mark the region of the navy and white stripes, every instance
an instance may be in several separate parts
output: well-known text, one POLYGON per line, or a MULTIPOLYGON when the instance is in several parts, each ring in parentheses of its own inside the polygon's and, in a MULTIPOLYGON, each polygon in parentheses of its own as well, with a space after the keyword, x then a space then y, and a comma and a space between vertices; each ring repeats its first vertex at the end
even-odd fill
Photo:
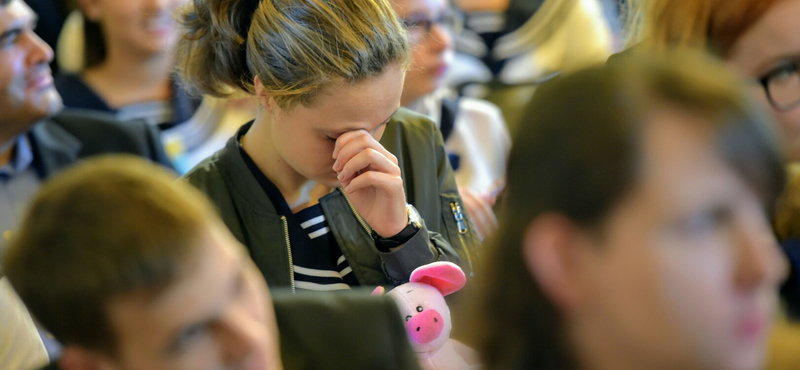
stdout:
POLYGON ((349 265, 331 233, 320 205, 317 205, 307 208, 294 215, 310 239, 309 250, 299 249, 292 250, 295 285, 298 289, 325 291, 350 289, 350 286, 359 285, 349 265))

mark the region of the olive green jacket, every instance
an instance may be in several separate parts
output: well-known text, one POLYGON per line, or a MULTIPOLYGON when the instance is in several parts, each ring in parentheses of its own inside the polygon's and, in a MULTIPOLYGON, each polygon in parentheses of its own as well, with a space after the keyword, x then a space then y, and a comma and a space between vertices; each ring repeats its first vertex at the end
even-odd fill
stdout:
MULTIPOLYGON (((407 201, 416 207, 423 219, 426 227, 396 252, 382 254, 376 249, 369 225, 358 215, 342 191, 337 189, 319 200, 335 239, 361 285, 397 285, 406 281, 415 267, 438 260, 447 260, 459 264, 469 276, 473 276, 473 264, 476 257, 476 238, 462 205, 453 174, 438 128, 428 118, 401 108, 390 120, 381 139, 382 145, 397 157, 402 173, 407 201)), ((271 287, 294 285, 291 257, 291 247, 286 218, 278 214, 270 200, 247 166, 240 152, 237 137, 250 127, 248 123, 219 151, 186 174, 185 179, 208 196, 217 207, 222 218, 236 238, 246 246, 271 287)))

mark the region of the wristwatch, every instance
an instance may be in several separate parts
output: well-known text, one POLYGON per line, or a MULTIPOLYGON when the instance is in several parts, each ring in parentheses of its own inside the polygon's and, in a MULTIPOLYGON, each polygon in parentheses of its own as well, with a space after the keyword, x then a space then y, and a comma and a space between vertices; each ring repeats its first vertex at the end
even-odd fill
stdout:
POLYGON ((408 219, 408 223, 406 227, 397 234, 391 237, 386 238, 382 237, 373 231, 372 234, 376 246, 379 251, 386 253, 390 252, 392 248, 396 248, 410 240, 422 227, 422 219, 419 213, 414 206, 410 204, 406 204, 408 219))

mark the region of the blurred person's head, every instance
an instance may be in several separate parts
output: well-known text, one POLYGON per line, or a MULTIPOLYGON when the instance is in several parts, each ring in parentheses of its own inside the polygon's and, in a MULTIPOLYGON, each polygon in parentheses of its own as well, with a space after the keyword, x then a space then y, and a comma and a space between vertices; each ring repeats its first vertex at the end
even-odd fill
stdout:
POLYGON ((84 51, 85 69, 93 68, 105 62, 109 52, 113 49, 125 50, 126 55, 136 55, 144 58, 171 53, 178 39, 179 31, 173 15, 174 11, 188 0, 127 0, 123 1, 115 0, 78 0, 79 7, 84 17, 84 51))
POLYGON ((744 75, 752 79, 754 88, 761 90, 758 94, 765 105, 770 106, 780 128, 788 156, 793 160, 800 160, 800 21, 800 0, 634 0, 629 2, 633 8, 630 12, 630 29, 643 44, 660 48, 676 46, 688 46, 704 48, 721 58, 744 75))
POLYGON ((7 277, 30 311, 65 347, 59 364, 62 369, 280 369, 276 322, 266 283, 246 252, 217 217, 208 201, 196 190, 154 165, 128 157, 108 157, 89 161, 58 176, 44 185, 32 204, 19 233, 11 242, 4 257, 3 267, 7 277))
POLYGON ((62 107, 61 99, 54 87, 49 63, 53 58, 53 50, 33 32, 37 21, 37 15, 21 0, 0 0, 0 145, 28 130, 35 122, 58 112, 62 107))
POLYGON ((485 264, 477 336, 487 368, 519 369, 530 368, 559 369, 581 368, 648 369, 757 369, 764 359, 765 342, 777 302, 777 286, 787 271, 766 217, 782 188, 784 172, 768 119, 755 108, 732 75, 702 57, 689 55, 629 56, 606 66, 584 70, 541 86, 529 104, 526 119, 515 136, 508 169, 507 193, 501 215, 503 220, 485 264))
POLYGON ((453 58, 454 49, 452 32, 458 27, 457 14, 453 12, 448 0, 391 0, 393 9, 402 20, 408 31, 412 54, 412 62, 406 74, 403 93, 401 99, 401 104, 406 106, 431 93, 442 85, 444 75, 453 58))
POLYGON ((257 137, 259 147, 264 147, 301 177, 333 188, 339 185, 332 155, 337 137, 348 131, 365 130, 377 139, 381 137, 387 123, 399 107, 405 71, 410 54, 405 30, 387 0, 264 0, 253 2, 230 2, 223 0, 195 0, 181 12, 180 19, 186 32, 178 44, 178 68, 185 82, 194 89, 205 94, 224 96, 240 91, 256 95, 260 103, 260 111, 246 139, 257 137), (266 134, 250 136, 256 130, 266 134))

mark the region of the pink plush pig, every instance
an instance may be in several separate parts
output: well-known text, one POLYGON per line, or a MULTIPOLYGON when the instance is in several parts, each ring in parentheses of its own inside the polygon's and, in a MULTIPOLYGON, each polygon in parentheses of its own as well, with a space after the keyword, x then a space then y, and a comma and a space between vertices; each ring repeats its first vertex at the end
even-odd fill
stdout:
MULTIPOLYGON (((419 357, 422 368, 426 370, 459 370, 479 368, 476 351, 449 337, 452 328, 450 312, 444 297, 461 289, 466 284, 466 278, 461 268, 450 262, 435 262, 415 269, 411 274, 410 282, 396 287, 387 294, 398 304, 399 310, 405 321, 406 329, 413 346, 419 357)), ((383 287, 378 287, 372 294, 381 295, 385 292, 383 287)))

